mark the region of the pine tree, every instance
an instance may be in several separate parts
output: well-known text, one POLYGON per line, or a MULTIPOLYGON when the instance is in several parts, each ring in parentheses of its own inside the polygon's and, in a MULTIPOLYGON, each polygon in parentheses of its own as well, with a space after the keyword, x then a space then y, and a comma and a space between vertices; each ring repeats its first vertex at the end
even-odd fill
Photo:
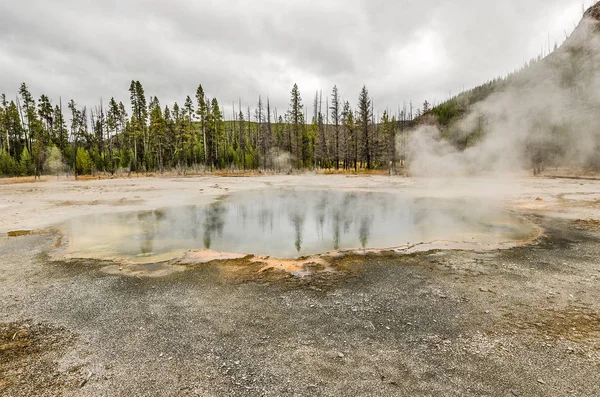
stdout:
POLYGON ((222 168, 223 163, 222 158, 219 154, 220 150, 222 153, 222 148, 220 144, 223 138, 223 118, 217 99, 213 98, 211 102, 212 130, 212 137, 213 155, 212 153, 213 164, 215 167, 222 168))
POLYGON ((20 170, 22 175, 27 176, 33 175, 35 171, 35 165, 33 160, 27 147, 24 147, 20 157, 20 170))
POLYGON ((166 143, 165 141, 166 133, 166 124, 158 98, 154 95, 149 105, 149 134, 151 138, 150 142, 152 150, 151 156, 149 156, 150 161, 152 161, 154 166, 152 169, 159 168, 162 172, 164 168, 164 155, 166 143))
MULTIPOLYGON (((301 141, 300 141, 303 125, 303 115, 302 111, 303 107, 299 90, 297 84, 294 84, 291 92, 290 107, 289 114, 291 126, 291 134, 295 137, 296 145, 296 157, 297 167, 299 170, 302 166, 302 157, 300 152, 301 148, 301 141)), ((289 148, 292 153, 291 143, 291 139, 289 148)))
POLYGON ((62 106, 56 105, 54 109, 53 122, 54 127, 53 138, 54 136, 53 142, 61 152, 61 156, 64 156, 67 144, 68 144, 67 129, 61 107, 62 106))
POLYGON ((71 136, 73 144, 72 157, 72 162, 75 179, 77 179, 76 156, 78 143, 79 133, 79 125, 81 121, 81 115, 80 111, 76 108, 76 104, 72 98, 68 105, 69 110, 71 110, 71 136))
POLYGON ((208 158, 207 155, 207 144, 206 139, 205 123, 207 108, 205 96, 204 91, 202 85, 199 85, 196 91, 196 95, 197 107, 196 113, 201 123, 201 129, 203 137, 203 153, 205 168, 207 165, 208 158))
POLYGON ((270 101, 267 96, 267 129, 265 137, 264 148, 264 154, 263 152, 265 169, 269 166, 267 156, 267 152, 272 146, 273 134, 271 120, 271 112, 270 101))
POLYGON ((172 167, 176 156, 175 154, 177 146, 176 129, 175 122, 171 114, 171 111, 168 105, 166 105, 163 112, 165 125, 165 160, 164 158, 165 165, 172 167))
POLYGON ((53 130, 53 119, 54 114, 52 105, 48 97, 42 94, 38 102, 38 114, 42 122, 47 136, 52 138, 53 130))
POLYGON ((193 122, 194 106, 192 101, 189 95, 186 98, 184 105, 184 108, 186 116, 186 134, 185 132, 187 147, 188 156, 188 161, 194 163, 198 162, 194 155, 194 144, 195 144, 193 128, 193 122))
POLYGON ((340 104, 340 100, 337 86, 334 84, 332 95, 332 103, 330 109, 332 113, 332 120, 334 129, 335 145, 335 151, 334 155, 335 159, 335 169, 338 170, 340 161, 340 123, 342 118, 340 104))
POLYGON ((423 110, 422 114, 424 114, 428 113, 431 109, 430 110, 430 105, 428 101, 426 100, 425 99, 423 106, 423 110))
POLYGON ((384 152, 385 156, 384 160, 389 164, 390 168, 389 169, 391 174, 395 169, 395 165, 396 159, 395 155, 396 147, 395 149, 396 120, 394 115, 391 119, 386 109, 383 114, 381 121, 382 128, 383 132, 383 137, 382 141, 384 148, 384 152))
MULTIPOLYGON (((35 109, 35 102, 31 94, 28 89, 27 85, 23 82, 19 90, 19 94, 21 97, 22 104, 22 108, 24 111, 24 115, 21 116, 21 121, 23 122, 25 133, 26 146, 27 146, 29 152, 31 152, 32 144, 33 137, 32 136, 33 128, 36 120, 35 109)), ((19 107, 19 103, 17 103, 17 107, 19 107)))
POLYGON ((347 147, 346 152, 349 159, 348 163, 350 163, 350 157, 354 165, 355 171, 358 171, 358 153, 359 149, 358 138, 358 132, 355 126, 354 114, 352 110, 348 101, 344 103, 343 116, 344 129, 348 138, 347 143, 347 147))
POLYGON ((367 169, 371 169, 371 153, 370 130, 372 113, 371 102, 366 86, 363 87, 359 96, 358 111, 358 118, 357 123, 360 129, 362 136, 364 146, 363 147, 363 152, 362 159, 366 159, 367 165, 367 169))
POLYGON ((244 115, 241 109, 241 100, 240 102, 240 109, 238 117, 239 125, 239 143, 240 157, 242 165, 243 170, 246 170, 246 148, 247 144, 245 130, 244 119, 244 115))
POLYGON ((173 118, 175 131, 176 151, 176 157, 179 167, 183 166, 187 162, 185 154, 185 136, 184 129, 185 129, 183 113, 176 101, 173 106, 173 118))
POLYGON ((140 82, 131 80, 130 89, 129 87, 132 112, 131 126, 133 130, 133 135, 132 137, 134 149, 134 162, 135 171, 139 172, 138 165, 138 141, 141 135, 142 137, 142 159, 145 159, 147 148, 147 131, 146 131, 148 115, 144 90, 140 82))

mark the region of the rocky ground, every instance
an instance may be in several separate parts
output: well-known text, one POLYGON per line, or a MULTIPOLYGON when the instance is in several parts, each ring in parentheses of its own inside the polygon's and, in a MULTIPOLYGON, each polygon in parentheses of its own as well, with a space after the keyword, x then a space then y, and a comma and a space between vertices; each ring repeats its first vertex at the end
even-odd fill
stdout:
POLYGON ((461 396, 599 396, 600 384, 600 183, 593 181, 522 179, 507 184, 486 182, 487 189, 473 188, 472 182, 458 181, 440 188, 440 182, 381 177, 363 178, 300 176, 296 177, 157 179, 81 182, 54 182, 0 186, 0 232, 41 229, 79 213, 149 208, 174 202, 209 200, 226 192, 270 186, 333 186, 346 189, 405 190, 414 194, 455 195, 475 194, 504 199, 507 207, 524 215, 545 231, 534 245, 494 251, 434 251, 404 255, 384 253, 333 259, 334 272, 300 278, 278 271, 258 273, 234 261, 214 262, 158 277, 130 277, 101 271, 106 264, 92 261, 50 261, 57 237, 51 233, 0 236, 0 396, 166 396, 331 396, 336 395, 461 396))

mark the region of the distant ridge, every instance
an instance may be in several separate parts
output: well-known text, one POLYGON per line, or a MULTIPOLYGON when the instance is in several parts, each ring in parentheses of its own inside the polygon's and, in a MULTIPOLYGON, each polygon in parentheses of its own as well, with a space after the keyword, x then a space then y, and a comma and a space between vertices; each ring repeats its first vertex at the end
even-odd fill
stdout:
MULTIPOLYGON (((540 56, 528 62, 525 66, 503 78, 496 78, 472 89, 467 90, 433 107, 430 112, 421 116, 417 121, 418 123, 433 124, 440 126, 443 130, 449 128, 467 114, 471 108, 491 95, 504 89, 512 84, 527 85, 532 84, 537 68, 544 67, 562 68, 567 69, 580 60, 582 56, 590 55, 582 52, 586 40, 590 40, 590 34, 600 34, 600 0, 584 12, 582 19, 571 35, 566 39, 564 43, 545 57, 540 56)), ((600 73, 600 65, 598 65, 596 72, 600 73)))

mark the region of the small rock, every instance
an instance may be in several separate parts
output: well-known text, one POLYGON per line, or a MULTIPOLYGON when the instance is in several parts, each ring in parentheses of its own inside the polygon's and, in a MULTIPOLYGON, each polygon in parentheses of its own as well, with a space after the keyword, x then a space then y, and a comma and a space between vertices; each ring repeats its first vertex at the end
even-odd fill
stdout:
POLYGON ((338 355, 339 358, 343 358, 346 356, 341 352, 339 352, 338 355))
POLYGON ((92 377, 93 373, 91 372, 89 372, 87 376, 79 385, 80 388, 84 387, 90 379, 92 377))
POLYGON ((241 363, 239 362, 241 361, 238 360, 234 361, 235 366, 236 365, 239 365, 241 363))
POLYGON ((541 379, 537 379, 537 382, 540 384, 545 384, 545 382, 541 379))

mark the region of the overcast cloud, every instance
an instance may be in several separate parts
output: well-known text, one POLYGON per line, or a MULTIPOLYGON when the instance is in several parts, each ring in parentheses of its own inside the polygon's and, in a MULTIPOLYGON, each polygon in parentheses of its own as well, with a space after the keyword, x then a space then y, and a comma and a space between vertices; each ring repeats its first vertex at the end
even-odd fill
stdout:
POLYGON ((408 100, 438 102, 459 91, 515 69, 556 41, 561 43, 581 17, 582 0, 395 0, 315 0, 193 1, 122 0, 116 1, 61 0, 0 0, 0 91, 13 98, 22 80, 26 82, 37 99, 44 92, 57 103, 60 95, 64 101, 72 98, 80 105, 93 105, 112 96, 129 106, 128 84, 132 79, 141 80, 147 95, 157 95, 163 105, 183 101, 201 82, 207 94, 226 106, 239 99, 253 107, 259 95, 268 96, 281 113, 286 110, 291 87, 295 81, 311 114, 314 91, 321 89, 328 95, 336 83, 342 96, 354 105, 362 84, 366 84, 378 109, 394 108, 408 100))

